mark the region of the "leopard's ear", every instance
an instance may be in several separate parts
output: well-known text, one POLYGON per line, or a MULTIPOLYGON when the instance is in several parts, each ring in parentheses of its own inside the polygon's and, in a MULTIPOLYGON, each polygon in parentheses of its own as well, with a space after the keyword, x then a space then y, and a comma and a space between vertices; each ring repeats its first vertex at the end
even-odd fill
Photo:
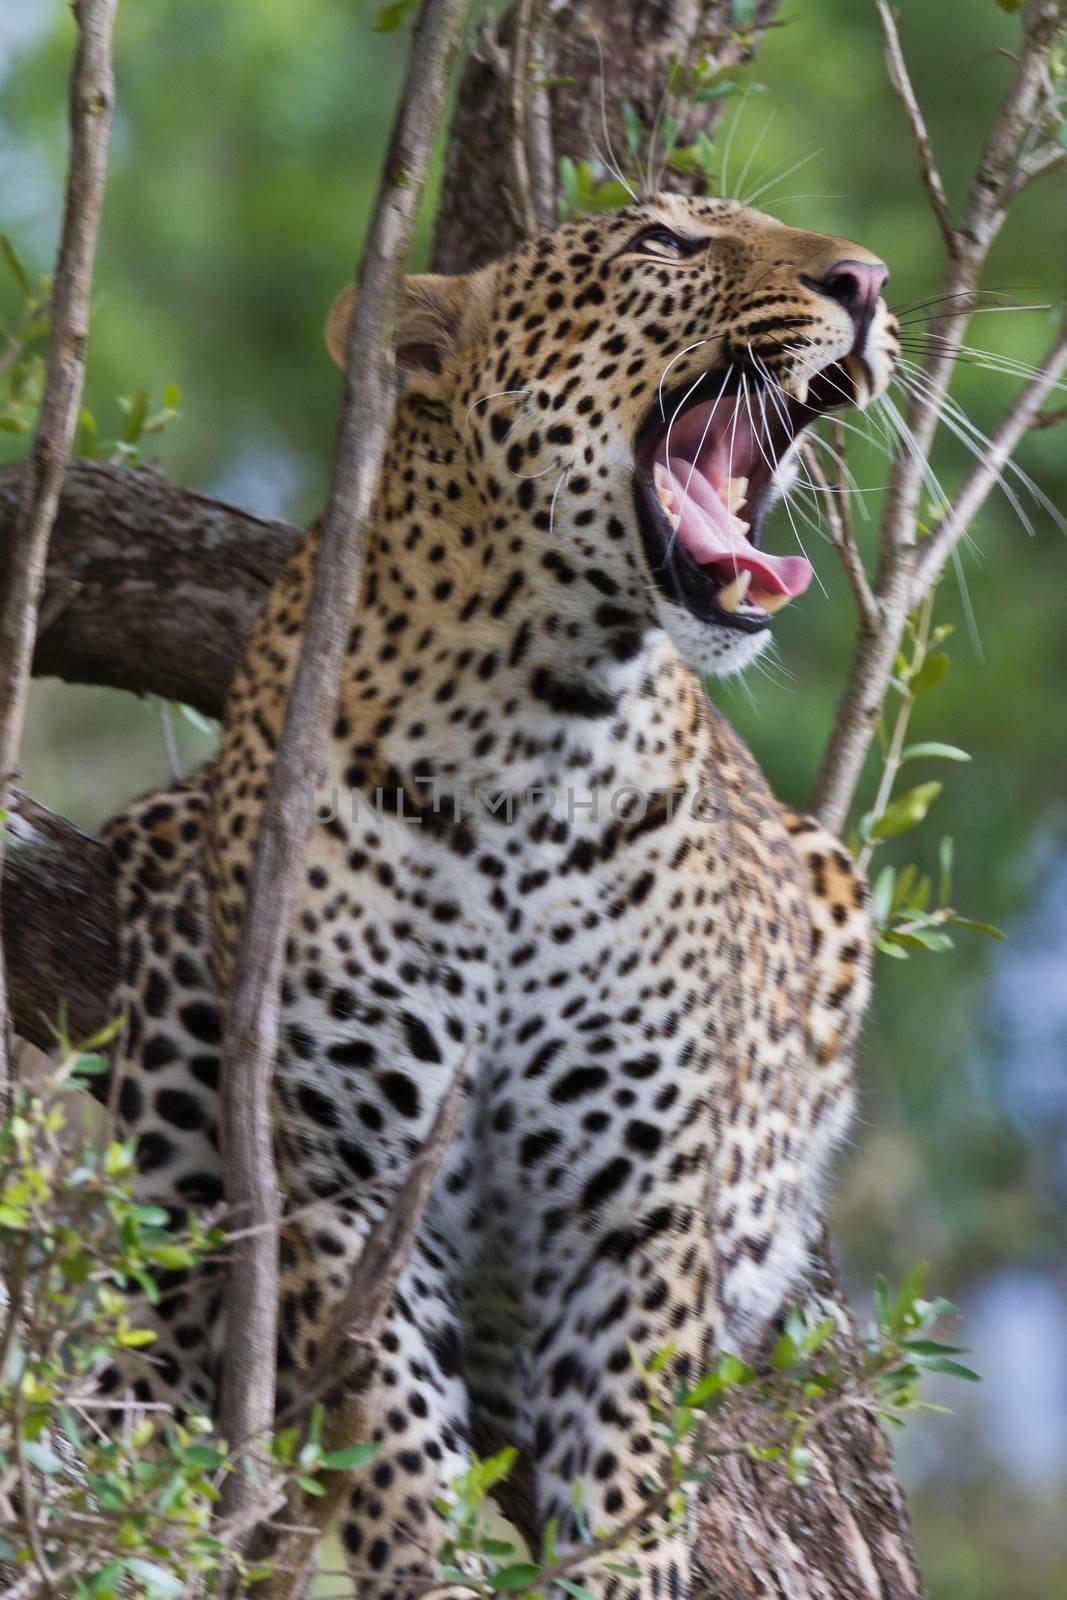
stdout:
MULTIPOLYGON (((427 274, 405 278, 397 324, 397 356, 399 368, 408 378, 408 388, 429 386, 423 380, 436 379, 450 358, 477 341, 488 329, 492 303, 491 268, 466 275, 451 276, 427 274)), ((357 291, 353 284, 340 291, 329 311, 325 332, 326 345, 332 358, 342 369, 345 364, 349 332, 357 291)))

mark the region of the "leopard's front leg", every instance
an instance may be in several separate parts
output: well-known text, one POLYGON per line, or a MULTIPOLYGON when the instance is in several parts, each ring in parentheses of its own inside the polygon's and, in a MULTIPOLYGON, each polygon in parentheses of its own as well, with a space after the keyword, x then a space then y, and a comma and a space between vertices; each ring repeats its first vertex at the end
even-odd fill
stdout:
MULTIPOLYGON (((559 1518, 558 1548, 563 1558, 590 1542, 625 1533, 615 1549, 597 1555, 568 1575, 605 1600, 678 1600, 688 1591, 689 1541, 670 1508, 673 1446, 662 1435, 677 1381, 692 1382, 702 1373, 718 1340, 708 1205, 654 1200, 634 1207, 627 1221, 617 1212, 602 1226, 586 1232, 577 1216, 573 1227, 559 1228, 557 1212, 546 1218, 536 1352, 532 1401, 535 1420, 539 1511, 542 1525, 559 1518), (655 1356, 669 1349, 670 1356, 654 1375, 643 1376, 634 1357, 647 1369, 655 1356), (608 1570, 605 1563, 639 1572, 640 1579, 608 1570)), ((677 1447, 683 1458, 692 1440, 677 1447)))

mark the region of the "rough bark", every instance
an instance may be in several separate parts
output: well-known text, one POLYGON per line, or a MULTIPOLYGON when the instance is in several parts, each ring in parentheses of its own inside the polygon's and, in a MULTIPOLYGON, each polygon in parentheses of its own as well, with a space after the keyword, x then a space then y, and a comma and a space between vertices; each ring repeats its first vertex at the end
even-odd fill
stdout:
MULTIPOLYGON (((830 1421, 805 1439, 813 1455, 810 1487, 790 1488, 781 1472, 736 1455, 716 1462, 714 1476, 703 1495, 697 1523, 699 1570, 693 1600, 921 1600, 925 1593, 917 1569, 907 1511, 884 1430, 866 1409, 836 1410, 830 1421)), ((816 1294, 842 1307, 845 1297, 828 1238, 824 1233, 810 1285, 816 1294)), ((761 1419, 757 1408, 742 1407, 730 1417, 730 1432, 737 1437, 760 1437, 761 1419)), ((846 1368, 859 1375, 860 1347, 854 1337, 841 1350, 846 1368)))
POLYGON ((114 887, 108 852, 101 843, 27 797, 16 793, 10 811, 2 906, 3 934, 14 1031, 46 1051, 55 1042, 47 1024, 56 1021, 60 1004, 65 1005, 70 1035, 76 1040, 90 1037, 108 1021, 108 999, 117 978, 114 887))
MULTIPOLYGON (((37 670, 167 693, 213 711, 256 608, 296 535, 292 530, 186 494, 145 473, 119 477, 106 469, 77 467, 70 472, 49 573, 50 592, 71 596, 38 647, 37 670), (111 498, 121 519, 117 536, 108 537, 111 498)), ((787 1488, 778 1469, 732 1460, 718 1467, 699 1517, 700 1600, 912 1600, 922 1594, 906 1515, 882 1430, 865 1411, 844 1412, 817 1442, 817 1470, 809 1489, 787 1488)), ((555 153, 585 156, 599 121, 599 105, 589 93, 597 52, 582 18, 592 18, 604 48, 609 120, 619 149, 618 108, 627 95, 650 124, 678 41, 697 43, 700 27, 721 26, 730 4, 700 5, 682 0, 637 0, 624 11, 607 0, 589 0, 549 26, 556 47, 550 70, 579 78, 576 90, 551 90, 555 153)), ((76 994, 86 1028, 105 1018, 93 1008, 93 983, 105 981, 112 929, 107 892, 93 874, 95 848, 57 819, 46 828, 55 854, 35 861, 20 850, 11 866, 5 918, 24 940, 33 926, 45 975, 30 979, 27 962, 12 972, 18 1027, 36 1040, 43 1037, 33 1018, 41 995, 76 994), (53 949, 45 934, 59 909, 78 936, 53 949), (82 945, 95 950, 95 979, 87 976, 82 945), (69 888, 48 899, 48 883, 60 874, 69 888)), ((495 118, 509 83, 490 59, 474 59, 463 80, 447 169, 435 265, 441 270, 463 270, 514 243, 517 224, 499 192, 508 157, 495 118)), ((822 1290, 840 1302, 844 1297, 827 1253, 819 1266, 822 1290)), ((0 535, 8 521, 0 482, 0 535)), ((723 48, 743 51, 745 41, 727 40, 723 48)), ((756 13, 765 22, 775 7, 765 4, 756 13)))
MULTIPOLYGON (((621 109, 628 100, 647 131, 661 121, 665 107, 681 114, 677 143, 688 143, 698 127, 711 134, 729 102, 720 100, 689 107, 663 95, 673 66, 708 57, 725 69, 751 60, 781 0, 757 0, 751 22, 739 29, 733 0, 581 0, 571 4, 554 0, 544 33, 545 61, 534 63, 544 76, 570 78, 574 82, 549 89, 553 149, 557 158, 629 162, 621 109)), ((520 239, 517 207, 500 203, 512 180, 500 131, 509 125, 508 24, 499 37, 480 33, 463 79, 452 124, 434 254, 435 271, 464 272, 510 250, 520 239)), ((688 188, 687 179, 672 171, 668 187, 680 192, 688 188)), ((640 187, 646 187, 648 148, 641 151, 640 187)), ((662 156, 662 140, 651 167, 654 181, 662 156)))
MULTIPOLYGON (((154 694, 187 703, 211 715, 219 715, 240 650, 277 574, 302 537, 301 531, 173 486, 153 469, 128 470, 79 460, 68 467, 48 557, 34 674, 154 694)), ((0 549, 12 535, 22 467, 0 469, 0 549)))

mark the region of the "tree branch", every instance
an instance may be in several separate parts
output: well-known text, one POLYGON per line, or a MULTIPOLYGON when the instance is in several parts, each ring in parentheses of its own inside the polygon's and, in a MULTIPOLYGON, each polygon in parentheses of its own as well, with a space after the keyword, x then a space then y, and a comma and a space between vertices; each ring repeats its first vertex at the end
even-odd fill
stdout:
MULTIPOLYGON (((221 1099, 223 1168, 231 1210, 251 1231, 237 1248, 227 1275, 227 1354, 221 1392, 221 1432, 229 1439, 255 1440, 269 1433, 275 1405, 279 1200, 274 1163, 270 1089, 280 1030, 280 988, 310 822, 306 799, 321 764, 338 694, 344 651, 358 592, 362 538, 373 508, 395 402, 395 354, 392 337, 396 301, 463 15, 463 0, 423 0, 413 31, 408 66, 359 276, 360 291, 350 329, 344 386, 330 493, 319 539, 312 588, 284 722, 257 836, 255 855, 225 1016, 221 1099)), ((223 1490, 224 1509, 233 1515, 258 1494, 246 1469, 231 1473, 223 1490)))
MULTIPOLYGON (((1023 37, 1015 69, 983 147, 960 225, 952 230, 943 299, 948 310, 940 336, 931 341, 905 417, 904 439, 892 467, 881 529, 879 566, 874 589, 882 620, 878 627, 862 616, 848 677, 813 789, 813 808, 830 829, 842 831, 879 716, 907 618, 919 596, 915 576, 921 561, 916 524, 927 468, 959 347, 964 339, 982 269, 1007 214, 1014 177, 1043 90, 1047 55, 1067 20, 1067 0, 1027 0, 1023 18, 1023 37)), ((996 479, 990 478, 981 499, 970 501, 972 516, 996 479)), ((886 0, 874 0, 880 15, 886 14, 886 0)), ((927 179, 922 146, 919 160, 927 179)))
MULTIPOLYGON (((302 531, 171 485, 157 470, 113 467, 86 461, 68 464, 48 555, 33 669, 35 674, 153 694, 190 704, 209 715, 219 716, 242 647, 278 573, 306 535, 302 531)), ((0 468, 0 550, 11 547, 22 466, 0 468)))
POLYGON ((1004 467, 1028 430, 1040 424, 1041 408, 1067 369, 1067 321, 1066 317, 1057 338, 1046 355, 1038 371, 1007 409, 993 433, 986 448, 933 533, 920 547, 914 578, 910 609, 919 604, 937 580, 949 556, 964 535, 1001 475, 1004 467))
MULTIPOLYGON (((46 556, 67 460, 80 408, 89 325, 92 272, 103 197, 114 94, 111 39, 117 0, 80 0, 73 9, 79 35, 71 81, 69 110, 70 146, 64 215, 52 295, 51 328, 43 396, 34 442, 22 476, 14 532, 0 563, 0 813, 4 808, 18 764, 46 556)), ((0 1099, 8 1084, 7 1007, 3 953, 0 945, 0 1099)), ((0 829, 0 875, 3 869, 4 835, 0 829)))
POLYGON ((883 34, 884 52, 888 76, 908 119, 919 159, 922 176, 931 208, 940 226, 950 253, 954 255, 956 243, 955 230, 945 190, 921 109, 913 88, 901 47, 895 20, 887 0, 875 0, 883 34))

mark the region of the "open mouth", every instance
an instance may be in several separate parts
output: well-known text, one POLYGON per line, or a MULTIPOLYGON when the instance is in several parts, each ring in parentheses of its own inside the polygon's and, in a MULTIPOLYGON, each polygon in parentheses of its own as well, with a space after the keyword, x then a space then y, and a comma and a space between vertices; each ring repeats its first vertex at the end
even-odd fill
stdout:
POLYGON ((814 571, 803 555, 773 555, 760 549, 760 528, 775 492, 774 473, 807 425, 831 409, 866 404, 871 388, 870 372, 862 358, 851 354, 813 377, 802 400, 769 386, 759 375, 736 364, 727 371, 710 372, 681 394, 666 395, 637 433, 635 489, 643 538, 653 576, 664 593, 703 621, 751 633, 767 627, 774 614, 808 588, 814 571))

